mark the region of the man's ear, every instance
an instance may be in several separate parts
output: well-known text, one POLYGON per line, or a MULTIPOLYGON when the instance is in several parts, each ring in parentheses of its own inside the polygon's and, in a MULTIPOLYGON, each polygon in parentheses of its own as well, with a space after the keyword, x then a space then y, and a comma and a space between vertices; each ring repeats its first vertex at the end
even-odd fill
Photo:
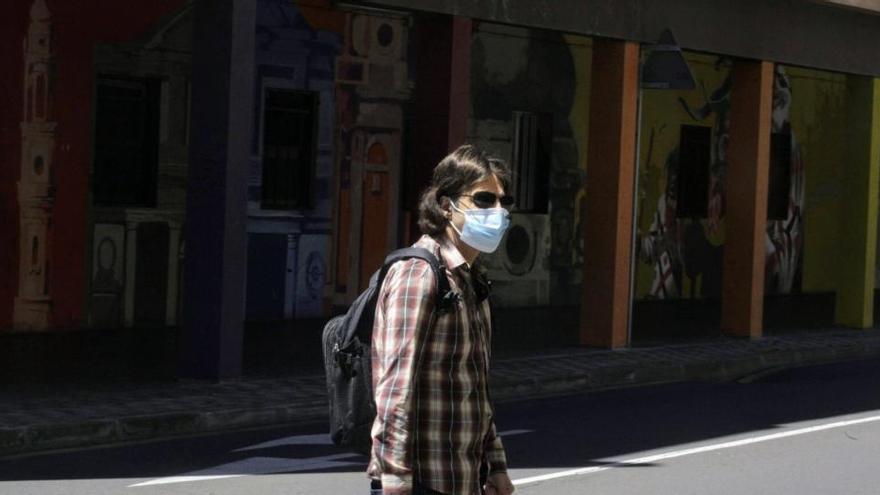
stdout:
POLYGON ((447 196, 443 196, 439 198, 438 203, 440 207, 444 212, 444 214, 447 218, 451 218, 452 213, 451 202, 450 198, 447 196))

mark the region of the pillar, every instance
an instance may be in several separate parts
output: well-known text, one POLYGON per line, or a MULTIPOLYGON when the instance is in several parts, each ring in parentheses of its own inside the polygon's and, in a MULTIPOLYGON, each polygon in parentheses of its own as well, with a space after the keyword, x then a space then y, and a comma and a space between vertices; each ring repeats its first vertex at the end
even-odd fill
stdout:
POLYGON ((617 348, 628 344, 628 325, 630 298, 632 230, 638 87, 639 44, 632 42, 596 39, 593 44, 592 79, 590 102, 590 121, 586 186, 586 210, 583 295, 580 340, 585 345, 617 348))
POLYGON ((190 378, 222 379, 240 376, 241 369, 244 314, 245 272, 247 263, 246 208, 247 167, 249 163, 249 145, 252 134, 256 2, 249 0, 195 0, 193 11, 193 39, 191 121, 185 231, 186 248, 181 359, 181 373, 190 378))
POLYGON ((431 180, 433 169, 446 154, 465 142, 467 133, 467 122, 470 105, 470 57, 473 23, 470 18, 423 14, 417 20, 413 33, 417 55, 414 61, 416 65, 416 81, 414 99, 414 116, 411 142, 413 143, 413 168, 405 174, 404 203, 410 219, 410 242, 421 236, 417 226, 419 196, 431 180))
POLYGON ((177 324, 177 315, 179 270, 179 251, 181 232, 181 227, 179 223, 172 221, 169 225, 168 264, 168 274, 166 294, 166 313, 165 322, 166 326, 173 326, 177 324))
POLYGON ((136 287, 137 235, 139 223, 135 221, 127 221, 125 227, 126 231, 125 244, 126 253, 125 258, 124 301, 123 308, 124 320, 124 326, 128 328, 134 326, 134 317, 135 295, 136 287))
POLYGON ((838 264, 838 286, 836 298, 835 322, 840 325, 857 328, 868 328, 873 326, 873 303, 878 205, 878 168, 880 164, 880 79, 856 76, 847 76, 847 151, 846 159, 841 163, 844 195, 842 204, 841 229, 842 238, 838 245, 840 260, 846 260, 838 264))
POLYGON ((761 338, 763 329, 763 307, 765 268, 765 240, 767 209, 774 67, 772 62, 741 60, 734 63, 731 103, 729 143, 727 150, 725 238, 722 295, 722 331, 730 335, 761 338))

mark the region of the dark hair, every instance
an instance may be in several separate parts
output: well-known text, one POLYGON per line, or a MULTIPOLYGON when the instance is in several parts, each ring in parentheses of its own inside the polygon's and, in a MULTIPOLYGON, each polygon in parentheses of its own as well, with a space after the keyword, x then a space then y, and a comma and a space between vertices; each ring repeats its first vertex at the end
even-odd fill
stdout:
POLYGON ((436 236, 444 232, 448 221, 445 212, 440 206, 440 202, 443 197, 454 198, 463 193, 474 184, 493 176, 497 177, 505 191, 509 193, 510 181, 510 170, 505 162, 497 158, 491 157, 481 149, 471 145, 462 145, 444 158, 434 169, 431 185, 422 193, 419 205, 419 216, 418 225, 423 234, 436 236))

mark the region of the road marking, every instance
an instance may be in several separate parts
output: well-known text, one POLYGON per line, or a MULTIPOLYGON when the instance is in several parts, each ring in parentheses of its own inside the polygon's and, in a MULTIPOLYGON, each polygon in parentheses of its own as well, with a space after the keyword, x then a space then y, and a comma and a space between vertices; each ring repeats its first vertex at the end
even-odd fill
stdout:
POLYGON ((520 479, 512 481, 515 486, 521 486, 560 478, 590 474, 621 467, 647 464, 659 461, 691 455, 732 448, 827 430, 867 423, 880 421, 880 415, 863 418, 836 422, 777 433, 747 438, 738 440, 700 447, 675 451, 617 462, 602 466, 575 469, 520 479))
POLYGON ((160 478, 131 485, 127 488, 213 480, 258 475, 318 470, 350 466, 360 465, 364 463, 340 460, 359 456, 358 454, 346 453, 302 459, 267 457, 254 457, 176 476, 160 478))
MULTIPOLYGON (((165 477, 130 485, 129 488, 158 485, 205 481, 265 474, 289 473, 300 471, 315 471, 340 467, 364 465, 366 461, 345 460, 341 459, 363 458, 359 453, 342 453, 326 456, 307 458, 253 457, 175 476, 165 477)), ((290 436, 233 450, 232 452, 248 451, 290 445, 331 445, 328 433, 290 436)), ((517 429, 500 432, 499 436, 508 437, 534 432, 527 429, 517 429)))
POLYGON ((321 434, 290 436, 249 446, 233 450, 232 452, 238 452, 291 445, 332 445, 330 437, 326 432, 321 434))
POLYGON ((503 438, 530 433, 531 433, 535 430, 523 429, 516 429, 514 430, 508 430, 500 432, 497 435, 503 438))

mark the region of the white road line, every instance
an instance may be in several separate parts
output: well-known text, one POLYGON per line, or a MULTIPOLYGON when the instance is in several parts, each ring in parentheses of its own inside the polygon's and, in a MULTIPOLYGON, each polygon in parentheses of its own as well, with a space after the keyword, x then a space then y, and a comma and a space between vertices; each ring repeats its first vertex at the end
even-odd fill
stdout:
POLYGON ((233 450, 230 452, 238 452, 263 449, 291 445, 332 445, 329 433, 320 433, 322 434, 300 435, 290 436, 253 445, 233 450))
POLYGON ((619 467, 646 464, 668 459, 731 448, 822 431, 861 424, 880 421, 880 416, 869 417, 831 423, 749 438, 700 447, 670 452, 644 457, 622 461, 603 466, 582 468, 520 479, 512 481, 515 486, 521 486, 561 478, 595 473, 619 467))
POLYGON ((265 457, 253 457, 225 464, 202 470, 190 472, 177 476, 166 477, 129 485, 128 488, 158 485, 195 482, 264 474, 290 473, 300 471, 316 471, 341 467, 347 467, 361 465, 360 461, 353 462, 345 460, 359 455, 349 453, 301 459, 265 457))
MULTIPOLYGON (((130 485, 129 488, 158 485, 196 482, 248 476, 260 474, 292 473, 299 471, 317 471, 341 467, 357 466, 366 463, 358 459, 361 455, 353 453, 342 453, 332 455, 301 459, 295 458, 265 457, 252 457, 176 476, 164 477, 130 485)), ((248 451, 292 445, 327 445, 331 444, 328 434, 294 435, 234 450, 232 452, 248 451)), ((499 436, 512 436, 530 433, 534 430, 518 429, 499 432, 499 436)))

